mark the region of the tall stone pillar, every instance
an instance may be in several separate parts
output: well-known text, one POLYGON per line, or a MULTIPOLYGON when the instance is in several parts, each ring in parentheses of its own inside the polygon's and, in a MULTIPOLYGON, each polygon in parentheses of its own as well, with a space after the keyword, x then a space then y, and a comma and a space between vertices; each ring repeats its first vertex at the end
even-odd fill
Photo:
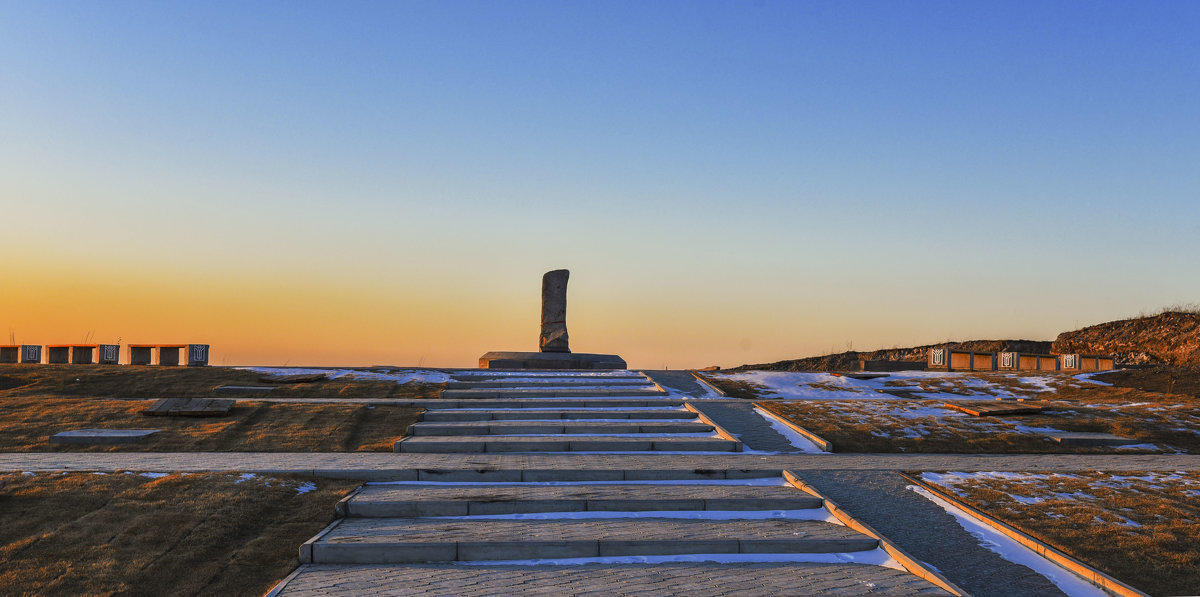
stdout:
POLYGON ((542 297, 541 332, 539 347, 541 352, 549 352, 570 353, 566 323, 566 292, 569 275, 569 271, 565 269, 549 271, 543 276, 542 297))

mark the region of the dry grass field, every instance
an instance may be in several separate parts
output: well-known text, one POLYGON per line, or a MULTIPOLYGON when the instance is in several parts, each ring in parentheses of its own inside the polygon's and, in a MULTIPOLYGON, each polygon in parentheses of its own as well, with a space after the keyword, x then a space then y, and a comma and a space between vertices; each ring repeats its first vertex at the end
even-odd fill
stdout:
POLYGON ((184 475, 15 473, 0 476, 0 595, 163 595, 261 595, 297 566, 297 547, 334 519, 334 504, 358 484, 352 481, 290 477, 255 477, 226 474, 184 475))
POLYGON ((1104 432, 1157 445, 1165 451, 1200 452, 1200 400, 1189 396, 1155 394, 1131 389, 1094 386, 1095 390, 1066 390, 1053 394, 1054 399, 1029 402, 1048 409, 1042 414, 975 417, 942 407, 943 401, 927 400, 881 400, 761 401, 761 406, 833 443, 836 452, 1040 453, 1087 453, 1110 452, 1114 449, 1065 446, 1035 432, 1046 428, 1064 431, 1104 432))
MULTIPOLYGON (((270 377, 253 371, 224 367, 173 367, 109 365, 0 365, 0 390, 11 396, 44 396, 110 398, 197 398, 230 397, 214 392, 215 388, 222 385, 266 385, 263 380, 270 377)), ((274 398, 335 398, 339 397, 370 398, 400 398, 423 399, 438 398, 444 384, 416 383, 400 384, 388 381, 361 379, 346 376, 313 383, 281 383, 269 394, 274 398)))
POLYGON ((1197 539, 1197 522, 1200 517, 1200 473, 1119 473, 1079 472, 1075 473, 926 473, 917 475, 963 499, 967 503, 1131 585, 1153 595, 1200 595, 1200 543, 1197 539))
POLYGON ((376 406, 345 404, 292 404, 239 401, 226 417, 185 417, 145 416, 139 413, 152 401, 111 400, 92 398, 49 398, 34 396, 7 396, 0 392, 0 451, 76 452, 81 451, 144 451, 157 452, 207 451, 306 452, 391 451, 393 442, 401 438, 422 409, 393 406, 376 406), (161 429, 158 433, 136 443, 108 445, 51 444, 48 437, 56 433, 83 428, 133 429, 161 429))

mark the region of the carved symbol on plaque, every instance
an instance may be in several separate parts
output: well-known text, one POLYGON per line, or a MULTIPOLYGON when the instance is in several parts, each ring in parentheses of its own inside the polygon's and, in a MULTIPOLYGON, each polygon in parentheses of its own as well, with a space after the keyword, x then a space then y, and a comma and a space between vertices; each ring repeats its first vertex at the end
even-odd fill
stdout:
POLYGON ((945 349, 932 349, 932 359, 933 365, 945 365, 945 349))

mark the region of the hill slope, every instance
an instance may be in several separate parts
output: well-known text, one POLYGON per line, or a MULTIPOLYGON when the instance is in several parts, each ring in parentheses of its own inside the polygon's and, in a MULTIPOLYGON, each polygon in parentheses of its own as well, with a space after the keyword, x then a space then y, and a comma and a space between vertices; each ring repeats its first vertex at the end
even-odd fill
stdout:
POLYGON ((991 352, 1011 350, 1020 352, 1045 353, 1051 349, 1051 341, 1013 340, 974 340, 972 341, 945 343, 907 348, 902 348, 863 352, 851 351, 843 353, 781 361, 765 364, 743 365, 733 370, 813 371, 839 371, 856 370, 860 359, 875 360, 926 362, 929 348, 948 347, 952 349, 991 352))
POLYGON ((1200 365, 1200 313, 1176 312, 1165 312, 1158 315, 1108 322, 1060 334, 1053 344, 1052 351, 1056 353, 1116 354, 1118 362, 1124 364, 1167 364, 1179 366, 1200 365))

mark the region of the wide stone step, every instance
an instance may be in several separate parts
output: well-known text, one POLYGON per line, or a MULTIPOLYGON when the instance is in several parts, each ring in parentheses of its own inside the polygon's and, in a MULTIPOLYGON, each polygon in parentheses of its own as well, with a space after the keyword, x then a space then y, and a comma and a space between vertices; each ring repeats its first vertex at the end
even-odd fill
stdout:
POLYGON ((750 563, 673 562, 653 565, 637 564, 591 564, 583 566, 541 565, 463 565, 452 563, 423 564, 325 565, 305 566, 293 577, 279 597, 359 597, 363 595, 453 595, 457 597, 493 597, 504 594, 568 596, 637 594, 697 597, 821 595, 950 595, 933 584, 906 571, 875 565, 831 563, 758 562, 750 563))
POLYGON ((518 408, 557 409, 592 408, 662 408, 679 407, 683 405, 683 400, 674 398, 640 397, 636 398, 575 397, 577 398, 477 399, 451 400, 439 399, 420 401, 414 401, 412 405, 427 408, 513 409, 518 408))
POLYGON ((409 429, 412 436, 457 436, 480 435, 545 434, 624 434, 647 433, 661 434, 668 433, 711 433, 715 429, 710 425, 697 422, 690 423, 662 422, 624 422, 524 421, 509 421, 456 422, 448 423, 418 422, 409 429))
POLYGON ((486 389, 490 388, 503 389, 521 388, 530 389, 553 387, 565 387, 582 386, 611 388, 634 387, 653 387, 654 383, 646 377, 605 379, 589 378, 555 379, 549 378, 510 380, 454 381, 446 382, 445 389, 486 389))
POLYGON ((512 400, 534 398, 570 398, 609 397, 618 398, 648 396, 666 396, 667 392, 653 387, 641 388, 615 388, 611 389, 590 387, 586 388, 572 388, 559 387, 542 389, 481 389, 443 390, 442 399, 508 399, 512 400))
POLYGON ((741 450, 741 443, 720 438, 699 438, 695 437, 673 438, 663 436, 623 437, 569 436, 560 435, 541 437, 534 436, 516 437, 494 436, 458 436, 454 437, 436 436, 406 437, 394 443, 394 451, 404 453, 489 453, 522 452, 606 452, 610 451, 629 452, 671 451, 684 452, 702 451, 709 452, 733 452, 741 450))
POLYGON ((736 511, 759 510, 797 510, 821 508, 822 500, 788 486, 617 484, 566 485, 529 485, 478 486, 368 485, 345 504, 344 515, 355 517, 402 517, 492 515, 555 512, 616 511, 622 512, 715 510, 736 511))
POLYGON ((496 381, 519 380, 564 380, 568 381, 583 380, 603 381, 608 380, 646 380, 646 376, 632 371, 624 370, 625 371, 563 372, 527 372, 523 371, 503 372, 492 372, 484 371, 465 373, 451 374, 451 381, 496 381))
POLYGON ((546 409, 494 410, 461 409, 427 410, 420 415, 422 422, 486 421, 495 420, 577 420, 600 419, 630 419, 693 420, 697 417, 694 412, 679 408, 655 410, 638 410, 626 409, 622 410, 546 409))
POLYGON ((748 520, 722 520, 647 518, 523 520, 499 519, 371 518, 345 518, 329 532, 301 546, 301 563, 353 564, 575 558, 644 555, 762 553, 830 553, 864 551, 877 548, 878 541, 842 526, 824 522, 782 519, 748 520))

